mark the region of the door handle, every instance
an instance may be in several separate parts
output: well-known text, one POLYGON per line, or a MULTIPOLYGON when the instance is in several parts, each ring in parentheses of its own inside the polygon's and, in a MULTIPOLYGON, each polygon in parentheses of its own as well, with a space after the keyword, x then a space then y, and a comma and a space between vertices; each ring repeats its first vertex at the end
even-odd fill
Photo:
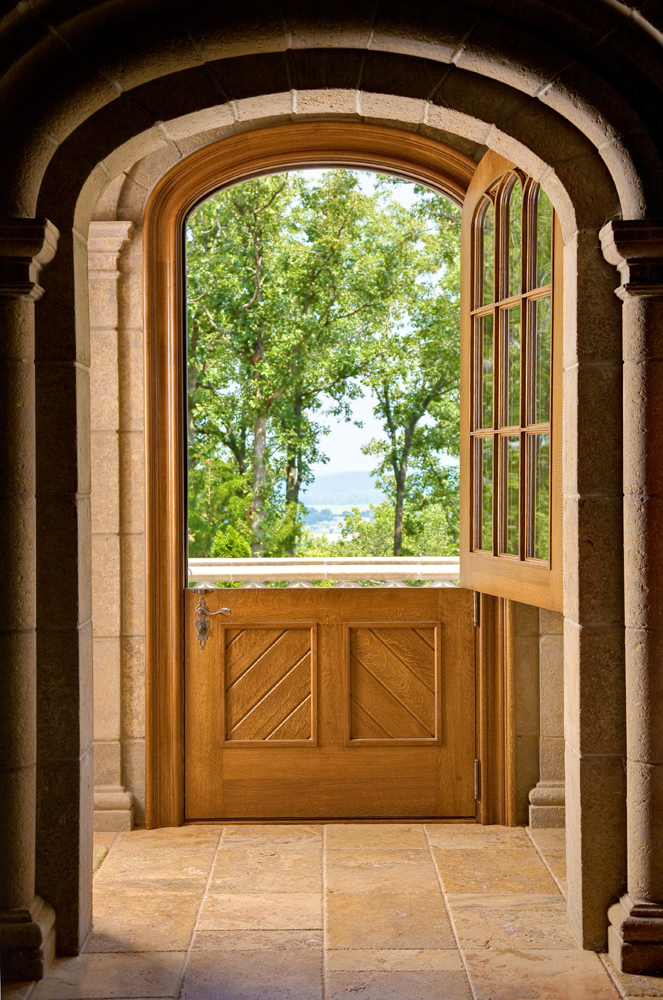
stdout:
POLYGON ((212 612, 208 608, 205 600, 204 593, 201 593, 198 602, 194 611, 194 624, 200 648, 204 650, 211 624, 210 617, 216 615, 222 614, 226 616, 232 613, 230 609, 226 608, 222 608, 216 611, 212 612))

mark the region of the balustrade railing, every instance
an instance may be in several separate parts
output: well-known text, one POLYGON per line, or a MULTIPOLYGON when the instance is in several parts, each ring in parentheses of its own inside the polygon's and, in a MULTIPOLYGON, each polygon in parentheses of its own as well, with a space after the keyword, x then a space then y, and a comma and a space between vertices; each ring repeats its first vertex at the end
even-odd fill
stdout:
POLYGON ((411 585, 445 587, 457 585, 459 574, 459 561, 457 557, 333 557, 329 558, 277 558, 235 559, 191 558, 188 563, 189 587, 200 584, 215 585, 240 584, 245 587, 258 587, 278 583, 291 587, 308 587, 318 583, 329 586, 404 586, 411 585))

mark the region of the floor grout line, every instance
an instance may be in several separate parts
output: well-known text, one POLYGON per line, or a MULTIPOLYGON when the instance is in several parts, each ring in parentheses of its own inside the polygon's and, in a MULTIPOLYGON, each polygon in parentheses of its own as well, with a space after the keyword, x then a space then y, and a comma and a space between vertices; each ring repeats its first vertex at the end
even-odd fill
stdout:
POLYGON ((322 996, 323 1000, 327 1000, 328 995, 327 980, 327 907, 326 880, 326 824, 322 824, 322 850, 321 854, 322 894, 322 996))
POLYGON ((188 947, 186 951, 179 985, 175 994, 176 1000, 180 1000, 189 960, 196 934, 199 920, 207 895, 212 878, 216 862, 225 833, 225 824, 222 825, 216 847, 213 854, 208 877, 206 881, 196 913, 193 928, 188 947))
POLYGON ((438 867, 436 863, 430 839, 426 826, 422 825, 423 830, 427 841, 429 852, 439 886, 442 897, 456 945, 457 950, 464 970, 470 991, 474 1000, 478 999, 460 943, 451 908, 446 892, 443 881, 440 875, 438 867))

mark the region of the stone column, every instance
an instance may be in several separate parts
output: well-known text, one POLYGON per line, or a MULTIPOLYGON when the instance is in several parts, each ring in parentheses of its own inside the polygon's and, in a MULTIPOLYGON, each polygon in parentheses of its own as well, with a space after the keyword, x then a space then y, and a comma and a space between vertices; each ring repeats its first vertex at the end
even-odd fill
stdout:
POLYGON ((0 809, 0 938, 2 978, 6 981, 40 979, 55 949, 54 910, 35 894, 36 766, 36 540, 34 303, 44 293, 37 280, 40 268, 54 256, 59 231, 47 220, 13 219, 0 222, 0 485, 0 559, 3 595, 0 605, 0 809))
POLYGON ((539 609, 539 704, 540 720, 539 761, 539 781, 530 793, 529 823, 532 828, 563 828, 565 823, 564 728, 564 670, 563 617, 560 613, 539 609))
POLYGON ((624 413, 624 539, 626 650, 627 863, 628 871, 627 893, 609 911, 609 952, 618 969, 628 973, 663 971, 663 456, 663 220, 610 222, 600 233, 605 258, 619 268, 623 284, 616 291, 623 304, 624 413))
POLYGON ((131 236, 134 223, 123 221, 93 221, 90 225, 88 241, 88 264, 90 307, 91 449, 92 606, 93 623, 95 787, 94 798, 94 829, 108 831, 130 830, 134 820, 134 795, 124 787, 122 779, 121 728, 122 703, 121 622, 120 427, 120 394, 118 360, 118 257, 123 246, 131 236))

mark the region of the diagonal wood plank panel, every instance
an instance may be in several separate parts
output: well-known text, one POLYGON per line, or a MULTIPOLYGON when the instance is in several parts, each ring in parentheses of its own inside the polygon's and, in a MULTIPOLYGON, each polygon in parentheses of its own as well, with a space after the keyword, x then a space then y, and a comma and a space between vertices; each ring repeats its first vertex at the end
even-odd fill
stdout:
POLYGON ((248 628, 237 634, 227 630, 226 643, 226 701, 225 708, 227 740, 258 740, 309 739, 311 734, 311 635, 309 629, 287 629, 283 630, 248 628))
POLYGON ((350 629, 350 694, 351 702, 350 739, 434 739, 436 735, 436 699, 435 695, 436 663, 433 629, 416 629, 405 626, 396 628, 383 628, 355 627, 350 629))

